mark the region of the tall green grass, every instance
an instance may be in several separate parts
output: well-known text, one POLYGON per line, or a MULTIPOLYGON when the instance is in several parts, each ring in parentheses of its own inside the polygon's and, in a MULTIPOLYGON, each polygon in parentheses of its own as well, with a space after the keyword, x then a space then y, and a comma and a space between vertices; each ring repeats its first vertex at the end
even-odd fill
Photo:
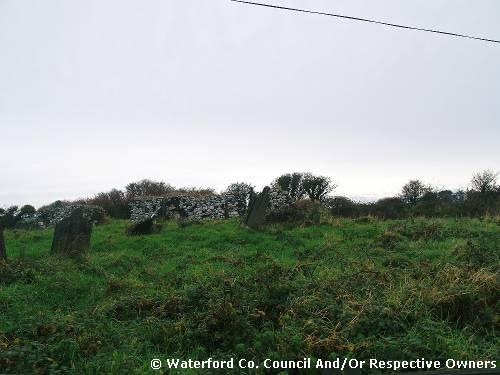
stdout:
POLYGON ((283 359, 353 357, 357 358, 412 359, 423 357, 435 359, 498 359, 499 285, 500 228, 498 219, 489 218, 391 221, 333 219, 316 226, 299 227, 274 225, 255 231, 242 227, 235 221, 207 222, 178 227, 174 222, 165 223, 162 233, 140 237, 125 237, 126 221, 114 221, 94 228, 91 253, 82 259, 65 259, 49 255, 52 230, 6 231, 6 240, 9 262, 0 266, 0 373, 148 373, 150 359, 175 357, 196 359, 240 357, 260 361, 266 358, 283 359))

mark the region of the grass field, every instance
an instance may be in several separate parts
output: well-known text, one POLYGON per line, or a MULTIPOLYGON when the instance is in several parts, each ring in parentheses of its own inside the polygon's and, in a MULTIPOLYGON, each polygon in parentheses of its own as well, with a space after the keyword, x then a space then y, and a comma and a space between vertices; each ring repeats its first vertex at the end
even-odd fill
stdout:
POLYGON ((362 220, 332 219, 322 225, 305 227, 270 226, 259 232, 241 227, 236 221, 208 222, 178 227, 175 222, 166 222, 161 233, 142 237, 124 236, 126 221, 113 221, 94 228, 91 253, 84 259, 63 259, 49 255, 53 230, 5 231, 9 262, 0 266, 0 373, 152 373, 148 366, 153 358, 227 359, 231 357, 253 359, 299 359, 305 356, 328 359, 340 356, 387 359, 498 359, 500 344, 498 337, 500 297, 499 279, 500 225, 498 218, 382 221, 367 218, 362 220))

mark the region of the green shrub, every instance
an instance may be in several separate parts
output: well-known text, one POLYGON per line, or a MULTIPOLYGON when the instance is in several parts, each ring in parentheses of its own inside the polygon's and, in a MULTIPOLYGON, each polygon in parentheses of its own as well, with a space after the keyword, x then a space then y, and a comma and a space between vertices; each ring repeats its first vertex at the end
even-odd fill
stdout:
POLYGON ((460 243, 455 246, 453 253, 457 258, 457 260, 465 264, 477 267, 489 267, 500 263, 500 240, 494 241, 483 240, 468 240, 464 243, 460 243))
POLYGON ((317 225, 321 223, 322 216, 326 215, 327 211, 319 201, 306 199, 297 201, 293 204, 271 212, 268 215, 266 219, 268 223, 285 223, 299 225, 317 225))
POLYGON ((388 230, 386 230, 378 236, 376 240, 376 244, 381 247, 386 249, 391 250, 395 249, 399 242, 404 241, 406 238, 402 235, 396 232, 388 230))

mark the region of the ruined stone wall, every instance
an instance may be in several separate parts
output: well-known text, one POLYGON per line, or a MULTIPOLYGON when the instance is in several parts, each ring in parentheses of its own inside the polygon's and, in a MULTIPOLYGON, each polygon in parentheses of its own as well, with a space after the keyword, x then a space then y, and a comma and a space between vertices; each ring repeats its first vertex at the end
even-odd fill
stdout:
POLYGON ((106 214, 105 210, 98 206, 75 204, 69 204, 57 202, 48 206, 41 207, 32 218, 24 218, 22 224, 31 224, 40 227, 46 227, 54 225, 73 214, 71 213, 78 208, 82 208, 83 216, 93 223, 98 224, 102 222, 106 214))
MULTIPOLYGON (((179 195, 175 196, 138 198, 130 203, 131 220, 138 221, 147 218, 159 218, 178 217, 189 220, 222 219, 237 217, 244 214, 246 210, 247 202, 240 201, 232 194, 226 193, 223 194, 205 197, 194 197, 179 195)), ((286 193, 272 190, 270 194, 270 209, 274 210, 291 203, 286 193)))
POLYGON ((181 195, 161 197, 149 197, 139 198, 131 202, 129 206, 132 220, 137 221, 147 218, 157 218, 178 217, 190 220, 217 219, 222 219, 240 216, 239 215, 236 198, 229 194, 216 195, 205 197, 194 197, 181 195))
POLYGON ((269 192, 270 198, 270 207, 269 207, 271 211, 277 210, 292 204, 293 202, 287 193, 281 190, 275 189, 271 189, 270 194, 269 192))

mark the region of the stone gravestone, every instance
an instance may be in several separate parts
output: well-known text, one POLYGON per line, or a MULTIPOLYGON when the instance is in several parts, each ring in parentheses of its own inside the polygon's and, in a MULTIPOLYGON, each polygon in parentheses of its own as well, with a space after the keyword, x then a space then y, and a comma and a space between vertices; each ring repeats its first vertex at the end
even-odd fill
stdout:
POLYGON ((90 242, 92 227, 92 222, 83 215, 83 208, 77 208, 67 217, 56 224, 54 234, 51 251, 52 254, 59 254, 71 256, 76 256, 84 254, 90 249, 90 242))
POLYGON ((270 202, 270 189, 267 185, 261 193, 250 202, 249 210, 247 218, 245 223, 250 227, 255 229, 259 227, 264 223, 270 202))
POLYGON ((6 260, 7 258, 5 243, 3 232, 3 228, 0 224, 0 261, 2 260, 6 260))

